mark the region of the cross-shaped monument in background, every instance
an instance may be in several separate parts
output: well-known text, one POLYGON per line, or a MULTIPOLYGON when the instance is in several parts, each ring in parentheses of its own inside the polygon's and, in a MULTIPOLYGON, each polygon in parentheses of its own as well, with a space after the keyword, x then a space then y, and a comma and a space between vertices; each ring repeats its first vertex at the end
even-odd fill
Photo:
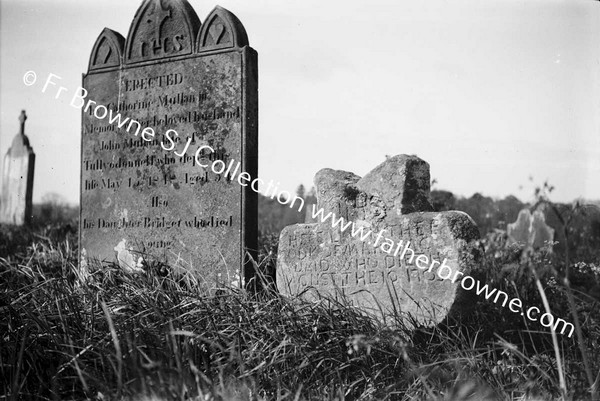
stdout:
POLYGON ((32 215, 32 197, 35 159, 35 154, 25 133, 25 123, 27 116, 24 109, 19 117, 20 125, 20 132, 15 137, 4 159, 3 169, 1 203, 0 204, 0 223, 17 225, 30 224, 32 215))

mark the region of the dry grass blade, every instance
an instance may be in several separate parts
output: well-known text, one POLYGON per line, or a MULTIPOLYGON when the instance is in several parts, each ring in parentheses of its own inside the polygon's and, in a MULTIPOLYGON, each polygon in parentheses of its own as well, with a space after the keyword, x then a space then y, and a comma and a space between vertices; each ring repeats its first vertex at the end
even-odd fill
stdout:
POLYGON ((121 349, 119 341, 115 327, 109 311, 104 301, 102 301, 101 306, 108 324, 113 343, 115 349, 116 363, 117 365, 115 373, 117 380, 117 394, 121 394, 122 390, 123 383, 122 379, 123 365, 121 349))

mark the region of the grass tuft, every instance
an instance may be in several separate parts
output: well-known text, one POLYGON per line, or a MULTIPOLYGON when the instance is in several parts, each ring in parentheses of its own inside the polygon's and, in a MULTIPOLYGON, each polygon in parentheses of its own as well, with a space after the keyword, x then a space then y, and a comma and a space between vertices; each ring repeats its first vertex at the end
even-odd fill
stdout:
MULTIPOLYGON (((86 272, 79 271, 75 235, 68 233, 62 237, 26 234, 27 243, 0 257, 0 387, 5 399, 182 400, 321 400, 422 399, 439 400, 530 399, 589 399, 577 341, 558 335, 562 361, 558 367, 551 333, 488 301, 478 301, 466 316, 455 315, 436 327, 415 327, 397 312, 395 325, 386 326, 355 308, 344 298, 329 299, 323 296, 316 302, 284 298, 270 291, 257 298, 235 287, 223 287, 211 295, 204 295, 193 281, 180 281, 152 270, 131 276, 112 264, 91 264, 86 272), (561 386, 558 371, 564 371, 565 386, 561 386)), ((536 285, 543 285, 554 314, 569 317, 564 287, 540 266, 551 262, 541 257, 507 270, 515 256, 511 250, 499 249, 493 240, 485 239, 481 245, 485 255, 481 273, 487 281, 529 303, 542 305, 536 285), (540 274, 536 281, 523 266, 532 266, 540 274)), ((594 372, 600 370, 600 317, 597 299, 573 291, 594 372)), ((596 274, 597 265, 578 265, 570 274, 596 274)))

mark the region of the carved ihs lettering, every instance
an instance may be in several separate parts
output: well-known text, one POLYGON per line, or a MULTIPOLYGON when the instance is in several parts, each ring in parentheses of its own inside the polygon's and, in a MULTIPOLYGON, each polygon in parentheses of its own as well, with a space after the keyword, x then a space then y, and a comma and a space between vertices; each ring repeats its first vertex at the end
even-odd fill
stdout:
POLYGON ((155 34, 149 40, 149 42, 142 40, 140 44, 141 48, 140 52, 142 57, 150 56, 149 52, 154 56, 179 52, 183 47, 183 41, 186 37, 182 34, 176 34, 171 37, 167 36, 163 37, 163 27, 167 19, 172 19, 172 11, 170 6, 166 9, 163 8, 162 3, 158 6, 154 2, 151 9, 147 16, 146 21, 148 25, 148 32, 152 32, 155 34))

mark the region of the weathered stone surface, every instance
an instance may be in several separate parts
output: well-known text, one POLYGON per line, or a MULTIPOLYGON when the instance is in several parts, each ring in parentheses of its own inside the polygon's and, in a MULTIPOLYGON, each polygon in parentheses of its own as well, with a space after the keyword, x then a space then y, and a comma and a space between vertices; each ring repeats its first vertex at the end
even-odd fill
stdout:
POLYGON ((254 178, 257 173, 257 54, 248 44, 248 38, 239 20, 224 8, 216 7, 202 24, 186 0, 145 0, 137 11, 126 39, 107 28, 99 36, 91 54, 88 71, 83 80, 89 99, 109 109, 109 115, 103 119, 104 110, 93 105, 83 111, 82 136, 80 246, 84 263, 92 259, 115 261, 128 271, 137 271, 149 255, 158 258, 180 272, 191 272, 209 288, 251 275, 245 250, 256 250, 256 193, 231 177, 244 171, 254 178), (222 161, 227 167, 223 173, 214 172, 210 164, 222 161), (116 113, 121 113, 121 121, 114 119, 116 113), (131 119, 118 127, 127 118, 131 119))
POLYGON ((432 212, 428 199, 429 187, 429 165, 415 156, 400 155, 390 158, 362 178, 348 172, 323 169, 315 175, 318 207, 323 208, 324 214, 333 213, 335 221, 343 216, 344 222, 332 227, 331 219, 313 224, 301 224, 285 227, 280 236, 277 266, 277 286, 280 292, 289 295, 303 294, 310 299, 318 294, 330 296, 341 295, 367 311, 383 318, 396 311, 412 314, 420 324, 435 324, 443 320, 455 305, 461 295, 459 271, 466 275, 473 261, 468 244, 479 236, 477 227, 469 216, 462 212, 454 211, 438 213, 432 212), (343 231, 339 227, 347 223, 353 224, 343 231), (450 270, 451 278, 444 281, 440 276, 447 276, 450 270), (359 238, 368 231, 373 233, 363 239, 359 238), (452 275, 458 278, 453 283, 452 275))
POLYGON ((20 133, 15 136, 9 149, 4 159, 2 186, 2 194, 0 202, 0 223, 17 225, 30 224, 32 215, 32 201, 35 155, 31 146, 28 138, 25 134, 25 122, 27 117, 24 109, 19 117, 20 125, 20 133))
POLYGON ((434 211, 429 199, 430 182, 429 164, 415 156, 399 155, 380 165, 370 172, 357 183, 357 187, 362 191, 378 196, 385 204, 394 206, 395 211, 399 214, 406 214, 418 211, 434 211))
POLYGON ((310 203, 312 204, 306 204, 304 208, 305 214, 304 224, 309 224, 318 222, 318 218, 313 218, 312 214, 313 210, 313 206, 314 204, 310 203))
MULTIPOLYGON (((517 220, 513 223, 507 225, 507 232, 509 243, 516 243, 536 249, 547 247, 554 237, 554 230, 546 224, 544 212, 540 210, 535 210, 532 214, 528 208, 520 210, 517 220)), ((549 248, 551 251, 552 247, 550 244, 549 248)))
POLYGON ((346 219, 352 214, 354 207, 351 202, 340 202, 340 199, 351 198, 355 196, 357 190, 352 186, 361 178, 351 172, 339 171, 325 168, 315 173, 314 182, 317 193, 317 207, 322 208, 328 212, 332 212, 346 219))

